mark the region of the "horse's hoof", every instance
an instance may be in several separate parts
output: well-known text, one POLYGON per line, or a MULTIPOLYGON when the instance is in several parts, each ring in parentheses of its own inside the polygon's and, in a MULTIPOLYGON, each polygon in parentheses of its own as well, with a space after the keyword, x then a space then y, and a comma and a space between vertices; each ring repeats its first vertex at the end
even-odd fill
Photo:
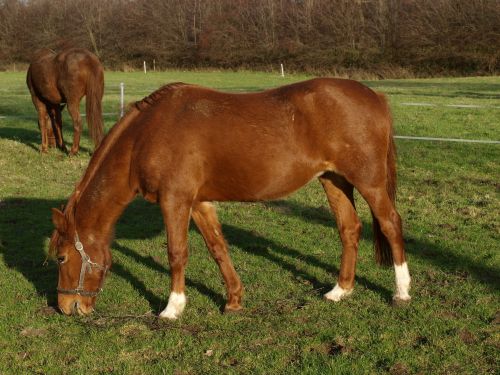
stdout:
POLYGON ((351 295, 354 289, 354 288, 348 290, 341 288, 337 283, 334 288, 332 290, 325 294, 323 296, 324 299, 330 301, 338 302, 347 297, 351 295))
POLYGON ((237 306, 232 305, 232 306, 229 305, 225 305, 224 312, 224 314, 235 314, 240 313, 243 311, 243 307, 240 305, 235 305, 237 306))
POLYGON ((409 305, 411 300, 410 298, 406 299, 402 299, 398 297, 394 297, 392 300, 392 306, 395 307, 402 307, 407 306, 409 305))
POLYGON ((157 317, 161 320, 168 321, 175 321, 179 319, 180 315, 176 315, 171 313, 162 313, 157 317))

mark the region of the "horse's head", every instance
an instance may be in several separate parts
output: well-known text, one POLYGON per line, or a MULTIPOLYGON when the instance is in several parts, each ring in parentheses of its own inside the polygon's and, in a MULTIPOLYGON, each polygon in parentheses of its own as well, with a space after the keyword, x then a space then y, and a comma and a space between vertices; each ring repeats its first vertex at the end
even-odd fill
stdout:
POLYGON ((83 315, 91 313, 94 307, 97 295, 100 291, 107 271, 111 264, 111 256, 107 246, 101 245, 90 235, 80 238, 74 220, 69 220, 59 209, 52 209, 52 218, 55 228, 51 238, 51 254, 55 256, 59 265, 58 290, 58 307, 64 314, 69 315, 76 313, 83 315))

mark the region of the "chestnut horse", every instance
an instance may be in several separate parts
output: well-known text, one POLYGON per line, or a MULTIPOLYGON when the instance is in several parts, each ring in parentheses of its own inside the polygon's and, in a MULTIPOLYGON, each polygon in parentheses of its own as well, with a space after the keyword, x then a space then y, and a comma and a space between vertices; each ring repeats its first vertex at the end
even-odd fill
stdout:
POLYGON ((49 49, 42 49, 36 52, 27 72, 27 83, 33 102, 38 113, 38 122, 42 137, 41 152, 47 152, 47 148, 55 146, 67 152, 62 133, 62 123, 61 112, 64 107, 64 103, 67 103, 68 111, 73 121, 74 135, 70 154, 78 153, 82 123, 79 107, 82 97, 86 95, 86 113, 89 132, 96 147, 103 137, 103 128, 101 103, 103 95, 104 85, 103 68, 98 58, 86 49, 70 48, 57 53, 49 49))
POLYGON ((343 246, 338 284, 324 297, 337 302, 353 292, 356 260, 362 224, 354 208, 353 187, 357 189, 369 205, 373 214, 376 256, 379 263, 394 265, 396 276, 395 301, 409 301, 410 278, 405 258, 401 220, 394 203, 396 184, 395 155, 391 115, 384 96, 355 81, 329 78, 319 78, 258 93, 232 94, 181 83, 166 85, 134 105, 112 129, 95 152, 83 177, 77 185, 63 212, 53 208, 52 217, 55 228, 51 241, 51 254, 56 255, 59 263, 58 304, 64 314, 86 314, 92 311, 106 273, 111 264, 110 246, 114 225, 127 205, 140 193, 148 201, 160 204, 166 228, 171 278, 171 291, 167 306, 159 316, 176 320, 186 305, 184 272, 188 257, 187 235, 190 219, 194 220, 223 276, 227 291, 226 312, 241 310, 243 288, 231 260, 212 201, 258 201, 274 199, 288 195, 315 178, 321 181, 338 226, 343 246))

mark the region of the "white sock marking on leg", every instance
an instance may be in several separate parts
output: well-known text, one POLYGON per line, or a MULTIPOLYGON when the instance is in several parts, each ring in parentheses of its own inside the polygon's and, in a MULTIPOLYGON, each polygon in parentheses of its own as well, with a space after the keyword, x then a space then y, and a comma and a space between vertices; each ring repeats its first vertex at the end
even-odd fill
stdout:
POLYGON ((160 317, 174 320, 178 318, 182 313, 185 307, 186 303, 186 298, 184 293, 180 293, 172 292, 169 297, 168 306, 160 313, 160 317))
POLYGON ((338 302, 339 301, 343 298, 348 296, 352 293, 353 289, 349 290, 346 290, 341 287, 337 284, 336 284, 334 288, 323 296, 327 299, 338 302))
POLYGON ((411 298, 409 294, 410 285, 410 281, 411 281, 409 272, 408 267, 406 261, 399 266, 394 264, 396 283, 396 291, 394 297, 394 299, 406 300, 410 300, 411 298))

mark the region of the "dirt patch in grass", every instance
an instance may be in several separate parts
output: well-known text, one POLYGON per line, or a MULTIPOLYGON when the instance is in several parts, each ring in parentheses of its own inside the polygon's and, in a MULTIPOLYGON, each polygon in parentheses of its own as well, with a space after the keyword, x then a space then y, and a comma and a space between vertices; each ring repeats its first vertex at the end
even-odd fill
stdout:
POLYGON ((399 363, 395 363, 389 370, 389 373, 392 375, 406 375, 410 374, 410 371, 408 367, 403 363, 397 362, 399 363))
POLYGON ((44 328, 40 328, 26 327, 28 328, 24 328, 20 333, 21 336, 26 337, 39 337, 44 336, 48 334, 48 330, 44 328))
POLYGON ((51 306, 44 306, 39 309, 38 312, 40 314, 43 316, 51 316, 59 314, 58 310, 55 307, 51 306))
POLYGON ((477 342, 477 337, 473 333, 466 329, 464 329, 459 332, 459 336, 462 341, 463 342, 468 345, 469 345, 473 344, 477 342))
POLYGON ((495 316, 492 321, 491 323, 494 325, 500 325, 500 310, 496 312, 495 316))

